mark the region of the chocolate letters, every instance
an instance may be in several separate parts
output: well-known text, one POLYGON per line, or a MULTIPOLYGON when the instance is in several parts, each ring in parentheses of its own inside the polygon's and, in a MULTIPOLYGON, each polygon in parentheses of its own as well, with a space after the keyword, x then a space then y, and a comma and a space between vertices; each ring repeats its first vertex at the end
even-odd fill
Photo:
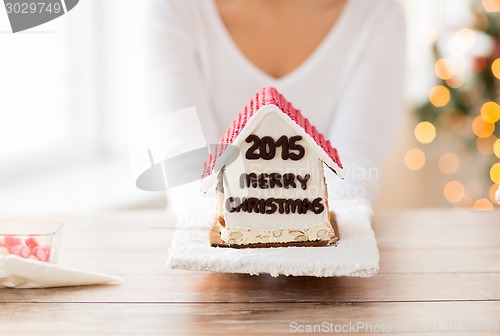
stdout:
MULTIPOLYGON (((272 214, 277 212, 281 214, 305 214, 310 211, 318 215, 325 210, 321 196, 311 201, 307 198, 301 199, 269 198, 267 199, 252 197, 244 198, 234 197, 230 197, 225 201, 225 206, 228 212, 233 213, 246 212, 251 213, 272 214)), ((302 136, 296 136, 288 137, 283 135, 276 142, 271 136, 265 136, 261 138, 255 134, 251 134, 245 140, 248 144, 252 143, 244 155, 247 160, 271 160, 276 156, 281 148, 281 159, 298 161, 304 157, 305 153, 305 148, 298 143, 302 138, 302 136)), ((307 184, 310 178, 310 174, 298 175, 291 173, 280 174, 278 173, 262 173, 258 174, 253 173, 241 173, 239 180, 240 188, 257 188, 261 189, 284 188, 284 189, 295 188, 307 189, 307 184)))

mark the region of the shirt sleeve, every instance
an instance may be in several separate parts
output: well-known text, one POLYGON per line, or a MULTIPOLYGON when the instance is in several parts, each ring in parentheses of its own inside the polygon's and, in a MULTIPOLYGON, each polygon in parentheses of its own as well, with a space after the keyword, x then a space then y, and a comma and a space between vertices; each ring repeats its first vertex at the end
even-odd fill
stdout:
POLYGON ((338 178, 333 179, 333 175, 326 175, 330 186, 329 199, 348 198, 364 198, 373 203, 378 193, 382 167, 395 139, 404 110, 403 95, 405 48, 405 25, 404 18, 401 8, 394 3, 389 3, 393 6, 375 21, 362 56, 347 84, 339 101, 329 136, 338 151, 344 167, 345 179, 339 182, 338 178))
MULTIPOLYGON (((145 83, 148 93, 147 111, 145 111, 148 120, 153 124, 169 113, 179 111, 192 106, 196 109, 205 140, 207 145, 216 143, 219 135, 215 133, 216 129, 213 118, 210 101, 205 86, 203 72, 200 65, 200 51, 198 45, 200 24, 197 20, 196 16, 198 9, 195 1, 181 0, 152 0, 148 13, 148 23, 145 34, 147 49, 147 56, 145 68, 147 72, 147 82, 145 83)), ((181 187, 167 190, 166 194, 168 207, 176 213, 178 209, 183 209, 183 204, 190 204, 181 187)), ((193 188, 195 195, 199 190, 199 180, 187 184, 188 188, 193 188)), ((202 167, 200 162, 200 177, 202 167)))
POLYGON ((154 0, 150 9, 150 19, 147 36, 148 40, 148 57, 147 61, 148 81, 147 85, 150 108, 149 115, 153 120, 167 113, 177 111, 192 106, 196 107, 207 143, 214 143, 217 138, 213 133, 216 129, 213 123, 208 96, 203 84, 202 72, 199 63, 200 54, 196 46, 196 35, 197 23, 193 12, 192 3, 188 1, 166 0, 154 0))

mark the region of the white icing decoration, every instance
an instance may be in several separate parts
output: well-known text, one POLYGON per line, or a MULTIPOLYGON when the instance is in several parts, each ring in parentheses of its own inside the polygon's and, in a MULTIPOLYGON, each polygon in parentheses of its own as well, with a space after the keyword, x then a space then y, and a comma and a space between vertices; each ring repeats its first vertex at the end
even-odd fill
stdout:
POLYGON ((324 241, 329 241, 333 239, 334 235, 334 231, 329 224, 323 224, 300 230, 296 229, 268 230, 270 229, 233 229, 221 228, 221 238, 227 243, 231 240, 233 244, 244 245, 254 243, 280 243, 306 241, 315 241, 319 240, 324 241))
MULTIPOLYGON (((305 149, 305 155, 300 161, 282 160, 279 147, 274 158, 270 160, 246 160, 244 154, 251 145, 245 142, 240 143, 241 154, 238 159, 225 167, 223 174, 224 195, 219 194, 217 198, 218 206, 218 215, 225 218, 226 227, 221 227, 221 237, 226 243, 245 244, 251 243, 280 242, 303 240, 330 240, 333 236, 333 230, 330 225, 328 215, 328 209, 325 203, 326 197, 326 189, 324 178, 323 164, 308 142, 303 139, 299 142, 305 149), (225 206, 225 201, 230 197, 253 197, 266 199, 273 198, 302 199, 306 198, 311 202, 317 198, 321 198, 324 209, 321 213, 317 214, 310 211, 304 214, 281 214, 277 211, 272 214, 266 214, 242 212, 229 212, 225 206), (297 180, 297 188, 270 188, 266 189, 256 188, 240 188, 240 177, 242 173, 281 173, 279 174, 290 173, 303 176, 309 173, 310 177, 307 183, 307 187, 304 191, 297 180), (283 234, 279 237, 271 237, 269 233, 277 230, 283 230, 283 234), (320 238, 317 237, 317 231, 326 230, 325 235, 320 238), (302 235, 291 231, 302 231, 302 235)), ((260 137, 269 136, 276 140, 282 135, 293 136, 297 135, 296 130, 287 123, 276 113, 267 113, 260 124, 258 124, 252 132, 260 137)))
MULTIPOLYGON (((343 171, 314 140, 311 136, 306 133, 304 129, 284 113, 274 104, 270 104, 261 107, 248 121, 233 142, 232 145, 240 147, 244 144, 246 139, 262 121, 268 114, 273 114, 293 130, 290 134, 295 135, 301 135, 303 138, 303 142, 307 143, 318 158, 334 171, 340 178, 344 178, 343 171)), ((219 169, 203 179, 200 186, 201 191, 206 192, 215 181, 220 169, 219 169)), ((223 158, 219 156, 218 160, 223 160, 223 158)))

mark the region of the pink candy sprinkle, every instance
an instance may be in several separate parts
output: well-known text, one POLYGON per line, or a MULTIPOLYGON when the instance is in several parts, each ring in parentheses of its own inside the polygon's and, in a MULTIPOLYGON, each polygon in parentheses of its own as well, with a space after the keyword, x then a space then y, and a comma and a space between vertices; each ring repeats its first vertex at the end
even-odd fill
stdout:
POLYGON ((21 244, 17 244, 10 249, 10 253, 14 254, 23 258, 27 258, 30 256, 31 252, 29 247, 25 245, 21 244))
POLYGON ((49 260, 50 254, 50 247, 47 245, 43 245, 45 246, 36 246, 32 251, 32 255, 38 259, 39 260, 45 262, 49 260))
POLYGON ((37 240, 34 238, 29 238, 25 240, 25 244, 31 249, 29 250, 32 250, 39 245, 37 240))
POLYGON ((3 243, 5 247, 10 251, 13 246, 21 244, 21 239, 10 236, 5 236, 4 241, 3 243))
POLYGON ((49 261, 50 255, 51 250, 50 245, 46 245, 40 246, 36 238, 31 237, 24 240, 11 236, 5 236, 3 241, 0 236, 0 248, 5 250, 3 251, 8 254, 13 254, 23 258, 30 258, 45 262, 49 261))

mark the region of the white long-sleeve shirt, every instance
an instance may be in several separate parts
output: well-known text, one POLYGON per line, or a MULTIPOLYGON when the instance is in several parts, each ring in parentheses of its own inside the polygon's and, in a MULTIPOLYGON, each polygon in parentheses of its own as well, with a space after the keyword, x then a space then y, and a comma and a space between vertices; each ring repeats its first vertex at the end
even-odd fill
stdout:
POLYGON ((213 0, 157 0, 152 12, 151 51, 151 67, 155 73, 150 89, 154 102, 153 109, 156 116, 194 105, 198 111, 207 143, 216 143, 238 113, 255 93, 265 86, 274 86, 326 136, 338 150, 347 175, 344 181, 327 176, 330 187, 330 198, 361 197, 373 201, 377 193, 381 169, 395 136, 403 110, 403 83, 405 40, 405 26, 402 11, 394 0, 348 0, 338 20, 318 47, 300 66, 282 78, 276 79, 266 74, 249 61, 238 48, 226 29, 213 0))

